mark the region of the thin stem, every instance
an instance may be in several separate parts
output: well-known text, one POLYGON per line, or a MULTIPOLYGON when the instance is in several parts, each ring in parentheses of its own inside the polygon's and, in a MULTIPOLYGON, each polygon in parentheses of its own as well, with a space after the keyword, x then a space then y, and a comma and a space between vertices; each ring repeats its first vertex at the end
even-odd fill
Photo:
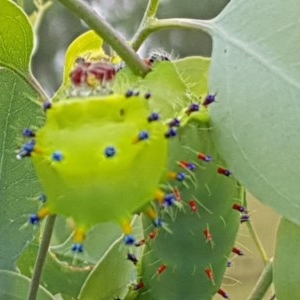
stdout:
POLYGON ((158 20, 153 18, 149 18, 147 23, 138 33, 133 40, 132 45, 133 49, 137 51, 149 35, 157 31, 169 29, 179 29, 200 30, 208 33, 212 33, 213 23, 209 20, 198 20, 194 19, 176 18, 164 19, 158 20))
POLYGON ((30 289, 28 293, 27 300, 36 300, 40 281, 44 265, 52 234, 55 222, 56 216, 54 215, 50 215, 52 216, 48 216, 46 222, 41 243, 39 249, 34 268, 33 275, 31 282, 30 289))
POLYGON ((257 234, 253 226, 251 221, 250 221, 246 223, 251 236, 258 250, 265 265, 269 262, 269 259, 265 250, 258 235, 257 234))
POLYGON ((140 40, 140 36, 143 32, 144 28, 147 27, 147 23, 148 23, 150 19, 155 17, 159 4, 159 0, 149 0, 148 4, 141 22, 137 31, 132 39, 132 45, 133 49, 138 50, 136 48, 136 42, 140 40))
POLYGON ((53 4, 54 3, 50 1, 43 3, 42 1, 34 0, 34 3, 36 7, 37 11, 36 12, 35 11, 36 15, 34 19, 31 19, 32 25, 34 28, 34 32, 37 33, 40 26, 42 20, 46 12, 53 4))
MULTIPOLYGON (((263 261, 264 265, 267 265, 269 261, 270 261, 266 252, 259 237, 254 228, 251 221, 247 222, 246 222, 250 234, 258 250, 263 261)), ((246 191, 244 187, 243 190, 243 199, 246 199, 246 191)))
POLYGON ((264 296, 272 283, 273 276, 272 265, 273 265, 272 261, 269 261, 267 265, 265 267, 254 288, 249 296, 247 300, 259 300, 263 299, 264 296))
POLYGON ((24 79, 35 89, 35 90, 39 95, 42 101, 43 102, 49 99, 49 97, 38 81, 33 74, 30 74, 29 76, 24 79))
POLYGON ((150 70, 148 66, 144 63, 134 51, 127 43, 113 28, 110 24, 109 24, 89 6, 83 2, 78 0, 59 0, 62 4, 80 18, 107 42, 126 63, 132 70, 136 75, 145 76, 150 70))

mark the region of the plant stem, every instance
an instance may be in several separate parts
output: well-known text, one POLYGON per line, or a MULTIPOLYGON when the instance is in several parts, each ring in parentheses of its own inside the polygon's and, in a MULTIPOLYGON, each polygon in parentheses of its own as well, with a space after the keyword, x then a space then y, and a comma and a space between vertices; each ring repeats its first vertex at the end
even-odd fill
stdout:
POLYGON ((255 230, 250 220, 248 223, 247 221, 247 226, 251 236, 253 240, 256 245, 258 250, 265 265, 269 262, 269 259, 263 246, 260 239, 255 230))
POLYGON ((53 4, 53 2, 47 1, 49 2, 42 3, 41 1, 35 0, 34 3, 36 7, 37 11, 35 12, 36 14, 36 18, 35 16, 34 22, 31 18, 32 25, 35 33, 37 33, 40 26, 42 20, 46 12, 53 4))
POLYGON ((194 19, 176 18, 164 19, 158 20, 153 18, 149 18, 147 24, 142 28, 137 33, 133 40, 132 46, 134 50, 138 50, 143 43, 149 35, 157 31, 169 29, 187 29, 200 30, 208 33, 212 33, 213 23, 209 20, 198 20, 194 19))
POLYGON ((140 36, 142 35, 145 28, 146 26, 147 28, 147 24, 151 18, 155 18, 156 13, 159 5, 159 0, 149 0, 148 4, 146 9, 142 20, 137 31, 132 39, 132 45, 133 49, 138 50, 138 49, 140 46, 139 42, 140 40, 140 36))
POLYGON ((56 215, 51 215, 47 217, 47 218, 43 234, 38 253, 36 260, 32 278, 29 292, 28 293, 27 300, 36 300, 40 281, 48 249, 50 243, 51 237, 55 223, 56 215))
POLYGON ((134 51, 127 43, 113 28, 110 24, 109 24, 89 6, 83 2, 78 0, 59 0, 62 4, 80 18, 107 42, 126 63, 132 70, 136 75, 145 76, 150 70, 148 66, 144 63, 134 51))
POLYGON ((38 81, 33 74, 31 74, 25 78, 25 79, 29 85, 30 84, 39 95, 41 99, 43 102, 50 99, 49 98, 49 97, 38 81))
POLYGON ((272 282, 273 275, 272 270, 272 265, 273 265, 272 261, 269 261, 266 265, 254 288, 249 296, 247 300, 259 300, 263 299, 264 296, 270 286, 272 282))
MULTIPOLYGON (((253 226, 251 221, 247 222, 246 221, 248 229, 251 236, 259 252, 265 266, 269 261, 270 261, 264 248, 260 239, 253 226)), ((242 200, 243 198, 245 203, 246 203, 247 193, 246 195, 246 190, 243 186, 241 191, 242 195, 242 200)))

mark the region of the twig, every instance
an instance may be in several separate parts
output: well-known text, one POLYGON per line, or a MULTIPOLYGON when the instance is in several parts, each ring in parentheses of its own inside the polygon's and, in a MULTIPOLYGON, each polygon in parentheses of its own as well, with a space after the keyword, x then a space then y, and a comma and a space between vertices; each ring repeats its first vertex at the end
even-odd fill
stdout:
POLYGON ((132 39, 131 43, 132 47, 134 50, 138 50, 138 49, 141 45, 140 41, 144 31, 147 26, 147 25, 151 18, 155 18, 156 13, 159 5, 159 0, 149 0, 148 4, 141 22, 137 31, 132 39))
POLYGON ((36 300, 40 282, 41 277, 44 265, 46 259, 47 253, 51 238, 55 222, 56 216, 52 215, 47 217, 42 239, 36 260, 32 278, 31 281, 30 289, 28 293, 27 300, 36 300))
POLYGON ((134 51, 120 35, 114 30, 110 24, 109 24, 89 6, 83 2, 78 0, 59 0, 62 4, 80 18, 107 42, 114 50, 125 62, 132 70, 136 75, 145 76, 150 70, 148 66, 144 63, 134 51))
POLYGON ((149 18, 147 24, 142 28, 139 31, 136 35, 133 41, 132 46, 134 50, 138 50, 139 48, 150 34, 161 30, 174 29, 181 29, 198 30, 206 32, 212 34, 212 30, 213 24, 210 20, 198 20, 194 19, 176 18, 164 19, 158 20, 153 18, 149 18))

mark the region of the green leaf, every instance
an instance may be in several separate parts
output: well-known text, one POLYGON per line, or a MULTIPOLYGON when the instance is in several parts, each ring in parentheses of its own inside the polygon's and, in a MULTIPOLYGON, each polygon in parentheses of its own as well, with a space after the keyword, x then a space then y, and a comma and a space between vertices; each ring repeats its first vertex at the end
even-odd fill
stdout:
MULTIPOLYGON (((171 62, 159 62, 154 65, 151 72, 147 74, 145 78, 142 79, 134 74, 130 69, 126 68, 117 73, 116 79, 114 83, 113 90, 117 93, 124 93, 129 89, 139 90, 140 94, 151 92, 151 97, 149 101, 152 110, 159 112, 166 119, 171 119, 186 114, 183 110, 187 108, 192 102, 199 103, 203 100, 204 95, 206 95, 208 90, 207 81, 208 71, 210 63, 210 59, 198 56, 190 57, 171 62)), ((191 117, 196 119, 201 118, 199 121, 208 122, 209 118, 207 110, 202 110, 203 114, 195 114, 191 117)))
POLYGON ((6 0, 1 0, 0 21, 0 66, 3 66, 15 71, 19 74, 28 74, 30 69, 29 65, 33 48, 33 32, 29 21, 27 17, 19 7, 14 2, 6 0))
MULTIPOLYGON (((45 262, 45 267, 42 276, 40 284, 41 285, 48 288, 46 289, 53 294, 60 293, 66 294, 72 297, 76 298, 79 292, 81 287, 87 276, 90 270, 87 268, 80 268, 69 266, 65 263, 59 263, 54 259, 54 255, 48 255, 45 262)), ((32 278, 32 272, 34 267, 35 261, 38 251, 39 243, 32 243, 26 250, 18 261, 17 265, 22 274, 32 278)))
POLYGON ((217 93, 217 102, 211 105, 212 124, 214 131, 214 138, 222 156, 239 181, 257 197, 287 218, 300 224, 300 191, 299 178, 300 160, 298 160, 300 145, 300 101, 300 66, 299 62, 300 44, 299 16, 300 2, 296 0, 281 1, 281 0, 250 1, 232 0, 218 17, 208 22, 202 23, 213 37, 213 45, 212 64, 210 72, 210 93, 217 93))
MULTIPOLYGON (((15 300, 25 300, 29 290, 30 283, 30 279, 20 274, 4 270, 0 270, 0 299, 15 300)), ((54 297, 44 288, 40 287, 38 291, 37 300, 54 300, 54 297)))
POLYGON ((13 72, 7 69, 0 69, 0 80, 1 84, 0 103, 0 204, 1 208, 0 213, 0 234, 1 238, 0 249, 0 268, 5 269, 14 269, 14 263, 25 246, 29 241, 33 239, 35 230, 31 225, 23 226, 28 223, 28 218, 29 214, 37 210, 37 203, 29 198, 39 195, 41 191, 29 159, 24 159, 19 162, 16 158, 16 153, 23 143, 22 134, 22 129, 40 124, 43 119, 41 115, 42 111, 39 105, 34 101, 36 95, 32 88, 13 72))
MULTIPOLYGON (((111 245, 117 238, 121 236, 122 232, 120 226, 115 223, 111 223, 107 222, 95 226, 88 232, 86 240, 84 245, 85 249, 84 253, 76 258, 78 262, 85 262, 93 265, 97 263, 111 245)), ((61 244, 54 246, 49 247, 53 253, 57 255, 63 260, 69 261, 71 263, 74 259, 74 253, 71 249, 74 242, 73 236, 71 236, 61 244)))
POLYGON ((127 290, 127 285, 130 279, 134 280, 135 276, 135 268, 130 261, 126 260, 127 250, 124 245, 122 240, 118 239, 112 246, 105 254, 104 256, 95 267, 94 271, 91 274, 88 278, 85 284, 82 288, 82 290, 79 296, 79 300, 91 300, 95 299, 95 295, 97 295, 97 300, 104 300, 119 296, 123 289, 127 290), (121 252, 124 255, 120 255, 121 252))
POLYGON ((194 57, 188 57, 179 60, 175 62, 175 66, 184 83, 185 83, 189 90, 193 95, 198 97, 208 92, 208 87, 207 85, 208 81, 207 76, 208 78, 208 71, 210 64, 211 60, 203 57, 196 56, 194 57))
POLYGON ((300 293, 300 272, 298 263, 300 259, 300 254, 299 250, 300 246, 300 227, 286 219, 282 219, 277 233, 277 237, 276 246, 273 269, 273 278, 275 287, 276 295, 276 299, 280 300, 291 299, 295 299, 300 293))
MULTIPOLYGON (((136 280, 136 267, 131 261, 127 260, 127 253, 130 252, 135 254, 138 259, 141 256, 142 246, 134 249, 128 249, 128 246, 124 245, 123 238, 121 237, 114 241, 101 258, 88 277, 85 283, 82 287, 79 297, 79 300, 105 300, 119 297, 123 300, 128 291, 128 284, 131 282, 136 280)), ((138 241, 143 239, 141 217, 136 217, 134 224, 134 235, 138 241)))

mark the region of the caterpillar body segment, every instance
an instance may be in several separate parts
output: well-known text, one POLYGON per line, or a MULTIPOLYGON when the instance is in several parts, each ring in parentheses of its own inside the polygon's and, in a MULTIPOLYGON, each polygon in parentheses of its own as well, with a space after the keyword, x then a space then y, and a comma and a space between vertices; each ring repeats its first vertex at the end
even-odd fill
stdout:
MULTIPOLYGON (((134 212, 138 211, 146 204, 153 199, 157 188, 166 171, 168 141, 164 136, 169 127, 158 121, 149 122, 148 118, 151 113, 148 103, 144 98, 138 96, 113 95, 104 97, 72 98, 55 103, 47 112, 45 125, 36 133, 34 149, 31 156, 39 178, 42 183, 47 198, 46 207, 49 214, 60 214, 73 218, 77 226, 85 231, 95 224, 110 221, 116 221, 123 226, 131 217, 134 212)), ((128 230, 124 234, 131 234, 128 230)))

